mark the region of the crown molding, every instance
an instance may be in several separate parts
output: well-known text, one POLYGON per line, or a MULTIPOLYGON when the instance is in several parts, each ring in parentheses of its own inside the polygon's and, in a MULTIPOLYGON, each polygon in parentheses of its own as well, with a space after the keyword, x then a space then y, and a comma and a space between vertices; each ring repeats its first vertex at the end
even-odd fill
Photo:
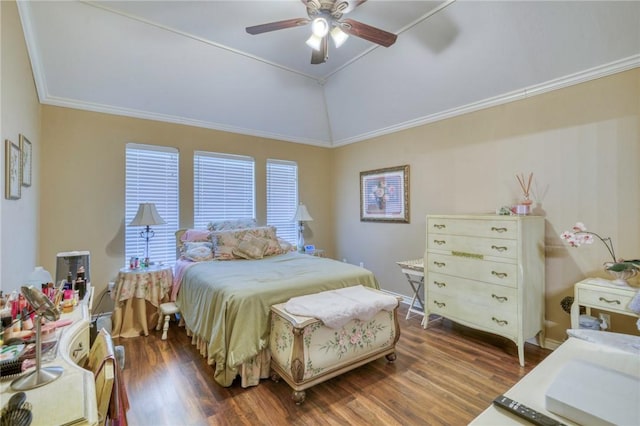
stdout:
POLYGON ((629 57, 552 80, 547 82, 506 93, 501 95, 429 115, 395 125, 360 134, 356 136, 339 140, 333 142, 332 147, 337 147, 346 145, 404 130, 435 122, 507 103, 528 98, 581 83, 640 67, 640 53, 629 57))
POLYGON ((151 112, 87 102, 83 102, 59 97, 47 96, 40 102, 43 104, 62 107, 108 114, 170 123, 209 129, 239 134, 256 137, 316 146, 321 147, 330 148, 329 142, 325 141, 306 138, 294 137, 290 135, 260 131, 241 127, 231 126, 223 124, 151 112))

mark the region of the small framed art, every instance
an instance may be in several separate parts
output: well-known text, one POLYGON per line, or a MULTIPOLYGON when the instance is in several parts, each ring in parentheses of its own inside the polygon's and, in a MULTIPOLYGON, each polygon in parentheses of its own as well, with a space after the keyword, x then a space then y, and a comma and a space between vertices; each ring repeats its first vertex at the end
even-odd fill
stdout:
POLYGON ((360 172, 360 220, 365 221, 409 223, 409 165, 360 172))
POLYGON ((24 135, 20 134, 20 138, 21 164, 21 185, 27 187, 31 186, 32 174, 32 144, 24 135))
POLYGON ((19 146, 7 139, 5 142, 5 199, 19 199, 21 196, 21 154, 19 146))

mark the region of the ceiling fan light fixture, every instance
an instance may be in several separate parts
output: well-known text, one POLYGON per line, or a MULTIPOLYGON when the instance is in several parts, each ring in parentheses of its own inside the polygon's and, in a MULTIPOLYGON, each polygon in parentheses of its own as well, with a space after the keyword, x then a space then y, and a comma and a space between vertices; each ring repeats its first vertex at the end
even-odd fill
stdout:
POLYGON ((323 17, 317 17, 312 22, 312 34, 320 38, 324 37, 329 31, 329 24, 327 20, 323 17))
POLYGON ((348 34, 343 31, 337 26, 335 26, 331 31, 330 33, 336 48, 338 48, 344 44, 344 42, 349 38, 348 34))
POLYGON ((317 51, 319 51, 321 47, 322 37, 318 37, 317 35, 313 34, 312 34, 306 42, 307 45, 313 49, 317 51))

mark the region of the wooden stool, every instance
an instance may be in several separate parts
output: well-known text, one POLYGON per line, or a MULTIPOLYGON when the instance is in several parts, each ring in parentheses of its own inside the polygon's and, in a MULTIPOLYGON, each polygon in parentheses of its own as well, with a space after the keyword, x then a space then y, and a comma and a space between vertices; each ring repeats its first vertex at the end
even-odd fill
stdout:
POLYGON ((167 337, 167 333, 169 328, 170 315, 179 313, 179 309, 174 302, 162 303, 159 308, 161 315, 158 321, 157 325, 156 330, 160 330, 163 317, 164 319, 163 333, 161 339, 166 341, 167 337))

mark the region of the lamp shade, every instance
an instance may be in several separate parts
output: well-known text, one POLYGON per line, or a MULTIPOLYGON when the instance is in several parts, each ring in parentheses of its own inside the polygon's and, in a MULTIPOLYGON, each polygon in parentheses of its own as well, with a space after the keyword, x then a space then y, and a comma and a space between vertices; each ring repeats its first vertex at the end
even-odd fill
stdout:
POLYGON ((313 219, 310 215, 305 205, 301 203, 297 208, 296 212, 293 219, 295 221, 302 222, 313 221, 313 219))
POLYGON ((143 226, 160 225, 166 223, 161 217, 157 211, 156 207, 154 203, 141 203, 138 210, 136 215, 129 225, 130 226, 143 226))

